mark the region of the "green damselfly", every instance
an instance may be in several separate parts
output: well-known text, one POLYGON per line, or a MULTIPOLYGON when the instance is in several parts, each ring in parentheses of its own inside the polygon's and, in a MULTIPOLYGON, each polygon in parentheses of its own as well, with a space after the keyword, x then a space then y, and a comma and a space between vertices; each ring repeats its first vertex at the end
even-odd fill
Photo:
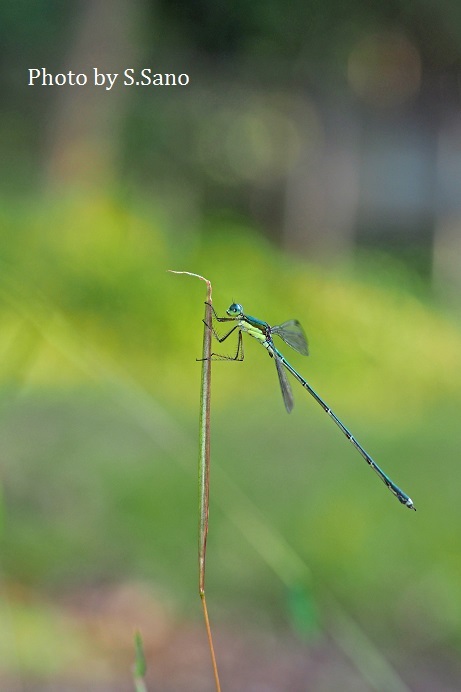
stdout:
POLYGON ((397 486, 377 464, 359 443, 326 403, 288 361, 275 345, 272 338, 275 334, 301 355, 308 355, 308 346, 306 337, 303 329, 297 320, 290 320, 279 325, 271 327, 268 323, 246 314, 241 304, 232 303, 226 312, 228 317, 219 317, 211 305, 216 322, 234 322, 235 324, 224 336, 220 336, 212 325, 207 325, 212 331, 216 339, 221 343, 227 339, 234 331, 238 329, 238 344, 235 356, 230 357, 215 353, 210 354, 220 359, 235 360, 242 361, 244 357, 242 333, 247 333, 258 341, 267 351, 270 357, 274 359, 284 402, 287 412, 291 412, 293 405, 293 394, 285 370, 289 371, 293 376, 312 396, 322 408, 332 419, 365 460, 402 504, 411 509, 416 510, 410 497, 397 486))

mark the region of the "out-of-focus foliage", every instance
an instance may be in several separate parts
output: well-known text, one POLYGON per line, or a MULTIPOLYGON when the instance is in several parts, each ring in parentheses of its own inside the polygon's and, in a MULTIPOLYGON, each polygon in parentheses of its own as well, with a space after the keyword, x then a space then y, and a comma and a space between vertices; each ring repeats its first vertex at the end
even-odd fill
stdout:
MULTIPOLYGON (((216 620, 254 626, 258 636, 288 626, 313 641, 329 617, 331 634, 345 611, 382 647, 415 660, 453 661, 461 640, 460 502, 457 484, 461 393, 461 325, 441 304, 444 295, 459 304, 458 65, 461 48, 459 2, 391 2, 264 3, 221 5, 205 0, 193 3, 60 3, 43 0, 34 4, 6 2, 0 6, 2 77, 0 119, 0 428, 2 479, 2 585, 6 588, 0 628, 0 670, 47 678, 87 661, 98 666, 78 628, 41 605, 45 594, 55 603, 77 593, 88 610, 92 586, 142 581, 165 612, 145 610, 154 623, 196 615, 196 494, 197 421, 204 290, 200 281, 167 273, 168 268, 201 273, 213 282, 214 307, 222 315, 233 300, 271 324, 298 317, 309 338, 310 356, 304 359, 284 345, 284 352, 384 469, 415 500, 416 514, 401 507, 309 395, 293 382, 296 409, 286 416, 273 363, 255 341, 246 338, 244 363, 213 362, 211 507, 207 584, 216 620), (43 66, 52 73, 97 67, 116 73, 132 66, 191 75, 190 86, 181 90, 118 86, 112 90, 27 86, 27 68, 43 66)), ((100 628, 131 639, 124 610, 119 622, 100 628)), ((216 348, 231 356, 237 345, 229 339, 216 348)), ((89 628, 98 629, 97 614, 86 612, 89 628)))
MULTIPOLYGON (((220 222, 203 243, 200 237, 178 244, 173 232, 166 235, 147 207, 133 207, 101 197, 75 198, 53 204, 32 205, 18 213, 4 205, 2 214, 3 250, 2 290, 4 295, 3 350, 17 352, 14 340, 19 320, 30 319, 30 329, 47 331, 46 322, 64 318, 83 340, 116 361, 122 361, 136 379, 169 401, 181 406, 189 388, 179 385, 196 370, 194 359, 199 354, 200 332, 193 327, 200 316, 200 290, 185 279, 171 278, 166 268, 184 267, 210 276, 215 286, 215 306, 222 315, 232 299, 242 302, 248 312, 276 324, 294 315, 302 321, 310 341, 311 359, 298 364, 317 378, 331 380, 332 390, 359 410, 367 399, 365 415, 374 420, 384 416, 396 424, 416 419, 422 412, 460 392, 460 332, 447 317, 426 306, 410 274, 384 258, 362 257, 369 278, 363 282, 355 280, 345 265, 333 274, 295 259, 283 258, 246 226, 220 222), (178 356, 185 367, 177 377, 178 356), (380 395, 369 398, 370 387, 380 395), (337 367, 334 378, 327 371, 337 367)), ((31 375, 34 381, 46 384, 81 378, 81 373, 44 339, 31 375)), ((217 395, 218 402, 235 396, 242 384, 232 367, 225 363, 220 374, 227 384, 217 395)), ((6 357, 2 368, 11 377, 15 373, 6 357)), ((258 395, 257 389, 245 388, 244 397, 258 395)), ((268 364, 264 362, 257 373, 262 373, 268 364)), ((227 342, 222 348, 233 351, 227 342)))
POLYGON ((239 492, 245 492, 255 512, 262 511, 269 532, 282 533, 311 571, 314 588, 328 586, 373 627, 411 637, 415 647, 459 638, 458 625, 451 616, 461 605, 456 585, 460 568, 456 550, 460 521, 455 484, 459 430, 461 335, 457 326, 422 300, 406 272, 382 261, 387 269, 359 282, 344 265, 331 275, 298 259, 282 257, 247 228, 217 226, 213 236, 182 246, 164 233, 153 212, 141 204, 129 206, 104 197, 79 197, 58 203, 34 205, 20 211, 2 205, 3 252, 1 285, 2 439, 6 458, 5 501, 7 524, 4 564, 9 578, 62 586, 76 580, 135 575, 157 579, 174 599, 190 601, 195 581, 195 493, 196 429, 203 286, 192 278, 167 274, 167 268, 194 270, 213 280, 215 307, 221 314, 232 300, 239 300, 249 312, 275 323, 296 315, 303 323, 310 339, 311 357, 287 354, 397 482, 412 496, 419 511, 415 515, 400 507, 307 394, 294 384, 296 407, 290 418, 284 412, 273 365, 256 343, 246 343, 246 362, 213 364, 213 479, 209 579, 225 604, 237 603, 255 609, 267 607, 282 572, 274 577, 246 541, 257 543, 257 522, 240 503, 239 492), (239 491, 226 488, 225 474, 232 477, 239 491))
POLYGON ((324 3, 307 3, 300 0, 290 3, 289 11, 281 0, 253 3, 251 7, 243 3, 235 3, 231 10, 210 0, 202 0, 193 4, 185 2, 171 4, 167 2, 156 3, 155 8, 161 7, 160 14, 182 35, 187 32, 188 41, 203 52, 223 58, 236 55, 245 57, 255 65, 263 61, 278 58, 274 76, 281 78, 284 70, 285 78, 293 66, 301 70, 307 69, 316 82, 313 66, 330 62, 335 64, 359 37, 373 26, 400 25, 417 39, 424 49, 426 45, 430 58, 435 59, 434 49, 438 48, 440 53, 448 48, 434 44, 432 32, 447 32, 453 43, 460 38, 456 23, 460 16, 459 7, 453 0, 439 6, 432 3, 401 0, 385 4, 376 1, 365 3, 361 0, 355 0, 346 5, 338 0, 330 0, 324 3))

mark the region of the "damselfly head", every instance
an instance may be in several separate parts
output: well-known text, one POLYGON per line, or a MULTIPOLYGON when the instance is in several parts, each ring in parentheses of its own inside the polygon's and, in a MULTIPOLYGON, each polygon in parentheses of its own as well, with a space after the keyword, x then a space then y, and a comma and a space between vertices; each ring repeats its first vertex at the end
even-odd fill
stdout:
POLYGON ((239 317, 243 315, 243 309, 242 305, 234 303, 232 303, 227 310, 227 314, 231 317, 239 317))

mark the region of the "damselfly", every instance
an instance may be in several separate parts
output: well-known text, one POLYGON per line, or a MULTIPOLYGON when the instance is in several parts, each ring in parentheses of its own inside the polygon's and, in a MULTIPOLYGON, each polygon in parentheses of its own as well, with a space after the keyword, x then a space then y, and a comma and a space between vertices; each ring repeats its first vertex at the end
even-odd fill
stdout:
POLYGON ((280 325, 271 327, 268 323, 246 314, 240 304, 232 303, 226 312, 228 317, 219 317, 212 306, 213 313, 217 322, 235 322, 234 326, 223 336, 219 335, 212 325, 207 325, 213 332, 216 339, 221 343, 227 339, 234 331, 238 329, 238 344, 235 356, 229 357, 214 353, 210 354, 220 359, 238 360, 242 361, 244 357, 242 333, 246 332, 265 347, 270 357, 274 359, 284 402, 287 412, 291 412, 293 405, 293 394, 285 370, 289 371, 293 376, 313 397, 322 408, 332 419, 365 460, 402 504, 411 509, 415 509, 413 502, 410 497, 397 486, 382 470, 354 437, 326 403, 288 361, 276 347, 272 339, 275 334, 296 351, 303 355, 308 355, 308 346, 306 337, 303 329, 297 320, 292 320, 285 322, 280 325))

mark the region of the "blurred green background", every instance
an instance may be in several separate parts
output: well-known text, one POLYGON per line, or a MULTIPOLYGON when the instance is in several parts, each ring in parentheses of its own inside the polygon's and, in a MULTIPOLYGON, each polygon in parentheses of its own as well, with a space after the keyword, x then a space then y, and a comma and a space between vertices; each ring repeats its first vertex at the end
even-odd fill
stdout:
POLYGON ((197 492, 198 414, 205 285, 191 277, 168 274, 167 269, 194 271, 212 280, 214 307, 222 315, 233 300, 271 324, 298 317, 309 336, 310 358, 284 352, 383 468, 415 500, 416 514, 400 506, 307 393, 294 383, 295 410, 286 416, 273 365, 256 343, 246 343, 244 363, 213 363, 211 508, 208 547, 207 595, 224 690, 456 690, 461 688, 461 575, 459 477, 461 378, 460 280, 461 276, 461 122, 459 114, 460 8, 455 2, 336 3, 251 4, 114 2, 3 4, 0 10, 2 73, 0 119, 0 363, 1 517, 0 688, 8 690, 130 690, 134 629, 140 628, 146 645, 149 690, 213 690, 197 588, 197 492), (91 73, 94 68, 120 75, 113 89, 27 85, 29 68, 91 73), (129 68, 190 75, 187 87, 123 87, 122 72, 129 68))

